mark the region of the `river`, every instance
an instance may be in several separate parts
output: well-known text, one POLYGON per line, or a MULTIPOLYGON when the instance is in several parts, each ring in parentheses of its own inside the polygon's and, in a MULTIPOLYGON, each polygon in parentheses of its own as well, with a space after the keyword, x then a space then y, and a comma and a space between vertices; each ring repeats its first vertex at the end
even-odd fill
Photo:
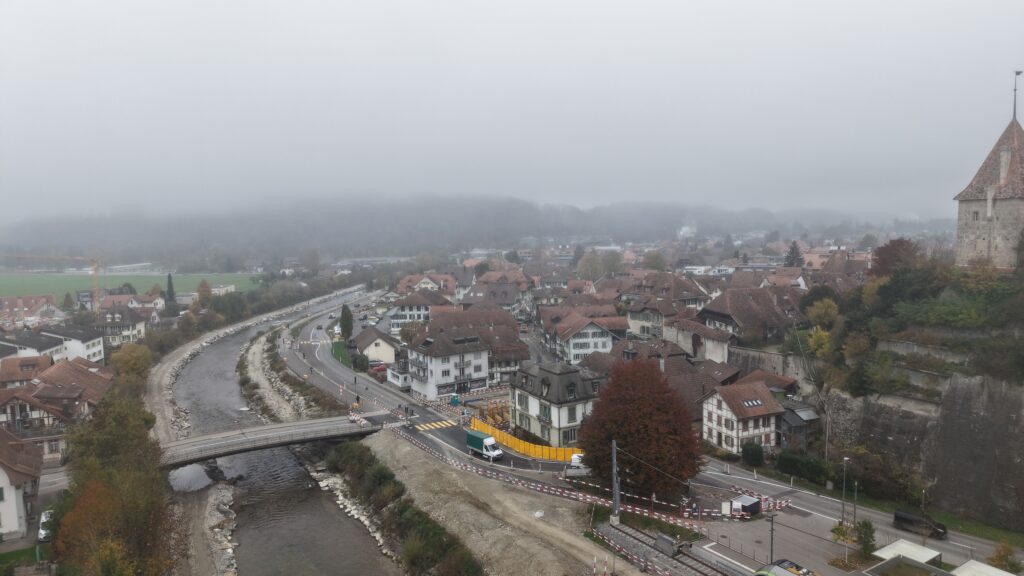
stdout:
MULTIPOLYGON (((241 576, 302 575, 361 575, 365 574, 400 575, 402 570, 380 552, 375 541, 360 522, 347 516, 337 505, 329 492, 322 491, 287 448, 276 448, 217 459, 217 464, 227 478, 237 478, 234 507, 238 515, 234 540, 238 542, 236 553, 238 569, 241 576)), ((180 406, 189 410, 192 433, 197 434, 260 424, 256 415, 239 409, 245 406, 234 371, 240 348, 257 333, 255 328, 222 339, 212 344, 186 366, 174 386, 175 399, 180 406)), ((172 484, 176 490, 191 491, 212 483, 201 466, 193 464, 172 473, 172 484)))

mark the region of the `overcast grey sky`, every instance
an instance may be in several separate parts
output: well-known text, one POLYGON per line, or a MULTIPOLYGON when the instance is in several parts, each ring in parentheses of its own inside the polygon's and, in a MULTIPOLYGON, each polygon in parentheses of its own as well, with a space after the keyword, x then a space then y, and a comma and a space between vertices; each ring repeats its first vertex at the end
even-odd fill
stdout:
POLYGON ((1012 71, 1024 67, 1024 1, 940 1, 568 1, 214 0, 60 2, 0 0, 0 221, 50 213, 208 208, 327 195, 436 193, 501 195, 587 206, 628 199, 672 200, 728 207, 825 208, 929 217, 954 215, 952 197, 966 185, 1010 118, 1012 71))

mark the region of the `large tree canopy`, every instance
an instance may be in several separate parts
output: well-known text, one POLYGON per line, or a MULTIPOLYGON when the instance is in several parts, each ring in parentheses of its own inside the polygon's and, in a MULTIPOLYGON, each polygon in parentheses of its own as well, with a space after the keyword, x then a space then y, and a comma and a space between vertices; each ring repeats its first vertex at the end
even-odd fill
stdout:
POLYGON ((919 264, 923 258, 923 251, 917 243, 905 238, 896 238, 875 250, 872 266, 869 273, 877 277, 890 276, 899 269, 912 268, 919 264))
POLYGON ((619 448, 619 477, 624 490, 646 494, 655 493, 665 498, 676 498, 684 491, 683 482, 698 473, 699 451, 696 435, 691 426, 691 414, 682 397, 671 389, 655 361, 618 362, 613 368, 608 382, 601 390, 593 412, 584 420, 578 442, 585 452, 584 460, 598 478, 611 482, 611 440, 615 439, 619 448))

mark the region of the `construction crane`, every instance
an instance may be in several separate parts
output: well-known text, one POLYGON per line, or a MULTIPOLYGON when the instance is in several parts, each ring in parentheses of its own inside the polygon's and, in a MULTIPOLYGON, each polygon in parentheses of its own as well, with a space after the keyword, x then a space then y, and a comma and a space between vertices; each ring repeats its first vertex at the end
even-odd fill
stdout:
POLYGON ((0 253, 0 259, 37 259, 50 260, 71 261, 88 262, 91 270, 92 290, 92 311, 98 313, 99 307, 99 295, 100 291, 98 278, 100 263, 99 259, 79 256, 46 255, 24 254, 0 253))

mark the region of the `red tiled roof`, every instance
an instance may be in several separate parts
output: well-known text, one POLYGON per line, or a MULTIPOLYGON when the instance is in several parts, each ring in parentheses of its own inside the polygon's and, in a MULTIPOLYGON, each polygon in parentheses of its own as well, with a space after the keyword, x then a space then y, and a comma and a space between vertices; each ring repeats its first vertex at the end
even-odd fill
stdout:
POLYGON ((724 386, 719 386, 715 390, 738 419, 775 415, 784 413, 784 409, 771 393, 767 386, 760 382, 751 383, 736 383, 724 386))
POLYGON ((620 316, 612 316, 610 317, 593 317, 592 319, 594 323, 609 331, 627 331, 629 328, 628 318, 620 316))
POLYGON ((673 326, 680 330, 696 334, 708 340, 712 340, 726 342, 734 337, 728 332, 712 328, 701 323, 687 318, 673 318, 665 322, 666 326, 673 326))
POLYGON ((1015 117, 1005 129, 973 178, 964 190, 955 196, 954 200, 960 201, 971 200, 986 200, 990 189, 993 193, 993 200, 1010 199, 1024 199, 1024 131, 1015 117))
POLYGON ((792 378, 758 369, 757 369, 736 381, 736 384, 742 383, 761 382, 770 388, 774 387, 779 388, 787 388, 798 381, 792 378))
POLYGON ((0 360, 0 383, 4 383, 24 381, 30 381, 39 373, 50 367, 53 363, 51 357, 47 356, 35 356, 31 357, 10 357, 0 360))
POLYGON ((731 317, 742 331, 770 328, 783 329, 806 322, 806 318, 799 309, 800 291, 789 287, 771 287, 767 288, 728 289, 704 307, 701 313, 702 317, 705 313, 715 313, 731 317))
MULTIPOLYGON (((109 390, 112 384, 111 379, 80 364, 65 360, 61 360, 37 376, 36 380, 41 386, 65 390, 75 388, 81 388, 84 399, 92 404, 97 404, 105 393, 109 390)), ((37 394, 37 397, 44 397, 54 391, 45 391, 42 396, 37 394)))
POLYGON ((430 312, 430 329, 435 330, 445 328, 453 328, 461 326, 507 326, 514 329, 518 329, 518 323, 514 317, 502 307, 487 302, 476 304, 465 310, 459 310, 453 307, 440 307, 436 309, 432 308, 430 312))
POLYGON ((407 294, 414 291, 415 285, 425 278, 430 279, 434 284, 439 286, 440 292, 450 295, 454 294, 457 283, 455 277, 449 274, 442 274, 430 273, 425 275, 421 274, 414 274, 403 277, 399 282, 395 291, 400 294, 407 294))
POLYGON ((20 486, 38 479, 40 475, 42 464, 42 450, 30 442, 23 442, 5 429, 0 428, 0 464, 6 472, 14 486, 20 486))

